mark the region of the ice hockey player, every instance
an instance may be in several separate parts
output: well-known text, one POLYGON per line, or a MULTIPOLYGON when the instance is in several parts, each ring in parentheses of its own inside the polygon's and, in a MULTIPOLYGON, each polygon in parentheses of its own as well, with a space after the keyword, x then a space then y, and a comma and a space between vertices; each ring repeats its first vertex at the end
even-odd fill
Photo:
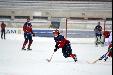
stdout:
POLYGON ((109 46, 111 44, 112 40, 112 32, 108 31, 106 31, 103 33, 105 40, 104 45, 107 46, 109 46))
POLYGON ((109 58, 107 57, 112 57, 112 41, 108 48, 108 52, 100 57, 99 60, 105 59, 103 60, 105 61, 109 58))
POLYGON ((98 59, 100 60, 104 59, 105 61, 109 58, 107 57, 112 57, 112 32, 107 33, 109 32, 105 33, 107 34, 104 33, 104 37, 105 35, 107 40, 105 43, 106 46, 108 46, 108 52, 98 59))
POLYGON ((6 39, 5 36, 6 33, 5 32, 6 25, 3 21, 1 24, 1 39, 6 39), (4 36, 3 37, 3 35, 4 35, 4 36))
POLYGON ((108 31, 104 31, 103 34, 104 38, 109 38, 110 34, 110 32, 108 31))
MULTIPOLYGON (((108 40, 110 35, 110 31, 104 31, 103 33, 104 41, 104 45, 105 47, 108 43, 109 46, 108 41, 106 44, 106 40, 108 40)), ((111 42, 110 41, 110 43, 111 43, 111 42)))
POLYGON ((62 52, 64 57, 66 58, 69 57, 73 58, 75 62, 77 61, 77 57, 76 54, 72 54, 72 49, 71 48, 70 41, 64 38, 64 36, 60 35, 59 29, 58 31, 57 29, 53 31, 54 39, 56 43, 54 51, 55 52, 60 48, 62 48, 62 52))
POLYGON ((98 22, 98 25, 94 28, 96 39, 95 45, 96 44, 98 47, 98 44, 105 44, 103 43, 105 42, 101 41, 102 35, 102 28, 100 24, 100 22, 98 22))
POLYGON ((29 18, 28 18, 26 23, 23 25, 24 37, 25 40, 23 44, 22 50, 26 50, 25 47, 29 40, 28 48, 26 49, 31 50, 32 50, 30 47, 33 41, 32 38, 32 36, 36 36, 35 35, 32 30, 32 25, 29 18))

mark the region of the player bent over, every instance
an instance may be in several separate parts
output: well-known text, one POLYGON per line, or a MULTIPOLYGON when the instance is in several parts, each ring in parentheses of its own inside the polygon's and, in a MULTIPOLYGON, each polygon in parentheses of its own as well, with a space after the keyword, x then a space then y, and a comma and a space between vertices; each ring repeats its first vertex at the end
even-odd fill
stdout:
POLYGON ((105 33, 104 34, 105 38, 109 38, 108 39, 105 43, 105 45, 108 45, 108 52, 98 59, 100 60, 104 59, 105 61, 109 58, 107 57, 112 57, 112 32, 107 32, 105 33))
POLYGON ((75 62, 77 61, 77 57, 76 54, 72 54, 72 49, 71 48, 70 41, 64 38, 64 36, 60 35, 59 30, 55 30, 54 32, 53 30, 54 39, 56 43, 54 51, 55 52, 60 48, 62 48, 62 52, 64 57, 66 58, 69 57, 73 58, 75 62))
POLYGON ((30 47, 33 41, 32 38, 32 36, 36 36, 35 35, 32 30, 32 26, 30 22, 28 21, 31 19, 27 19, 27 21, 24 25, 23 28, 24 34, 24 38, 25 40, 23 44, 22 50, 26 50, 25 47, 29 40, 28 48, 26 49, 31 50, 32 50, 30 47))
POLYGON ((112 41, 108 48, 108 52, 98 59, 100 60, 104 59, 105 62, 108 58, 109 57, 113 58, 112 57, 112 41))

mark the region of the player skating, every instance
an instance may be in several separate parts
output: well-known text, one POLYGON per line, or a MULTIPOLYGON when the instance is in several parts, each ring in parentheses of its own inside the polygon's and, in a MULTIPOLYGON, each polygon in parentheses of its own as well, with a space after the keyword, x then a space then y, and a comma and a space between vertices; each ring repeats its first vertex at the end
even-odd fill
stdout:
POLYGON ((112 41, 108 48, 108 52, 100 57, 99 60, 103 60, 103 58, 105 62, 108 58, 108 57, 112 57, 112 41))
POLYGON ((26 50, 25 47, 28 42, 29 42, 27 49, 30 50, 32 50, 30 47, 33 41, 32 38, 33 35, 34 37, 34 34, 32 30, 32 25, 29 18, 28 18, 26 23, 24 24, 23 28, 24 34, 24 38, 25 40, 23 44, 22 50, 26 50))
POLYGON ((109 32, 108 36, 109 34, 109 36, 105 38, 105 45, 109 45, 112 41, 112 32, 109 32))
POLYGON ((77 57, 76 54, 72 54, 72 49, 71 48, 70 41, 64 38, 64 36, 60 35, 59 30, 55 30, 54 32, 53 30, 54 39, 56 43, 54 51, 55 52, 60 48, 62 48, 62 52, 64 57, 66 58, 69 57, 73 58, 75 62, 77 61, 77 57))
POLYGON ((98 59, 100 60, 104 59, 105 61, 109 58, 107 57, 112 57, 112 31, 109 35, 109 37, 107 37, 108 39, 105 43, 105 45, 109 45, 108 48, 108 52, 98 59))
POLYGON ((106 39, 108 39, 105 43, 105 45, 109 46, 108 47, 108 51, 99 58, 91 63, 95 63, 99 60, 103 60, 106 61, 110 56, 112 59, 112 31, 109 36, 106 37, 110 37, 106 39))

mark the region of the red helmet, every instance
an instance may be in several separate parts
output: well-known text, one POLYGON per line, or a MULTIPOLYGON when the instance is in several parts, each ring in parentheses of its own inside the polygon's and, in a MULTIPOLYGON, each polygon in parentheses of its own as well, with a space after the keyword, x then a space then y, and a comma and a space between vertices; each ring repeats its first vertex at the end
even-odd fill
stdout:
POLYGON ((109 38, 110 34, 110 32, 109 31, 105 31, 104 30, 103 35, 105 38, 109 38))
POLYGON ((57 30, 57 29, 53 31, 53 34, 58 34, 59 36, 59 33, 60 35, 59 30, 57 30))

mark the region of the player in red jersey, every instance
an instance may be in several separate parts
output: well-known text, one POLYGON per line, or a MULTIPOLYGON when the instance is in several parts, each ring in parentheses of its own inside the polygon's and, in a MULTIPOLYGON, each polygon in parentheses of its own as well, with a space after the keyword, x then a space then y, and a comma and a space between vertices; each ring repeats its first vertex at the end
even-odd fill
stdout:
POLYGON ((1 39, 6 39, 5 36, 5 31, 6 25, 3 21, 1 24, 1 39), (3 37, 3 35, 4 35, 4 36, 3 37))
POLYGON ((29 18, 28 18, 26 23, 25 23, 23 27, 24 35, 25 40, 23 44, 22 50, 26 50, 25 47, 29 40, 29 43, 27 48, 28 50, 32 50, 30 47, 33 41, 32 38, 33 35, 34 37, 34 34, 32 30, 32 25, 29 18))
POLYGON ((104 59, 105 62, 108 58, 109 57, 113 58, 112 57, 112 41, 110 45, 109 45, 107 53, 101 56, 99 59, 100 60, 104 59))
POLYGON ((54 32, 53 30, 54 39, 56 43, 54 51, 55 52, 60 48, 62 48, 62 52, 64 57, 66 58, 69 57, 73 58, 75 62, 77 61, 77 57, 76 54, 72 54, 72 51, 70 41, 64 38, 64 36, 60 35, 59 30, 55 30, 54 32))

